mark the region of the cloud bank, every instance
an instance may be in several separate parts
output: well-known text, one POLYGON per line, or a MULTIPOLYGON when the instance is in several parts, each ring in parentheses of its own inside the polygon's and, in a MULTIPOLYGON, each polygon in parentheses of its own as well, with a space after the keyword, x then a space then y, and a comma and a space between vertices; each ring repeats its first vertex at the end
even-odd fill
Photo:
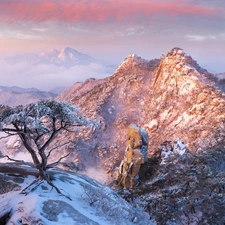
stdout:
POLYGON ((0 66, 1 70, 0 83, 3 86, 18 86, 24 88, 28 88, 32 87, 47 91, 52 89, 56 87, 66 86, 70 86, 76 82, 81 82, 91 77, 97 78, 99 79, 104 78, 113 74, 114 70, 112 67, 108 67, 103 65, 97 64, 94 63, 86 66, 77 65, 68 69, 64 67, 60 67, 52 65, 39 65, 35 66, 27 63, 14 64, 14 65, 7 63, 0 59, 0 66))
POLYGON ((77 22, 81 22, 100 23, 104 22, 108 23, 112 21, 118 22, 125 21, 129 23, 129 21, 140 23, 142 18, 150 22, 155 15, 182 16, 188 15, 191 16, 217 16, 221 10, 208 5, 200 5, 181 0, 180 1, 174 0, 151 0, 153 1, 145 0, 139 0, 141 1, 131 0, 116 1, 108 0, 84 0, 80 1, 76 0, 65 0, 67 1, 55 0, 38 1, 24 0, 16 1, 10 0, 12 1, 1 1, 0 6, 0 15, 1 21, 6 21, 10 23, 20 21, 31 21, 35 22, 52 21, 77 22))
POLYGON ((62 48, 69 45, 84 52, 88 52, 96 58, 99 59, 103 58, 116 64, 120 63, 128 54, 135 53, 145 58, 150 59, 168 51, 177 45, 196 56, 196 59, 204 64, 208 64, 213 60, 222 64, 223 67, 215 67, 215 71, 224 70, 224 65, 223 61, 224 55, 225 6, 224 0, 151 0, 50 0, 0 0, 0 57, 3 58, 19 53, 38 52, 53 48, 62 48))

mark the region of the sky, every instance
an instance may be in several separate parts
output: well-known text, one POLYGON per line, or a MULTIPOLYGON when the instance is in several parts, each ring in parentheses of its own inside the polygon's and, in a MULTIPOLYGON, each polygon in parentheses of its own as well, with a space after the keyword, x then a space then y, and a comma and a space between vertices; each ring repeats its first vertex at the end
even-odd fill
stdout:
POLYGON ((107 0, 4 0, 0 0, 0 58, 13 55, 17 53, 34 52, 45 52, 55 48, 60 50, 64 47, 69 46, 81 52, 86 53, 97 59, 102 59, 114 64, 120 64, 128 54, 136 54, 146 59, 158 58, 161 54, 165 54, 174 47, 181 47, 193 57, 199 64, 204 66, 216 73, 225 72, 225 0, 107 0))

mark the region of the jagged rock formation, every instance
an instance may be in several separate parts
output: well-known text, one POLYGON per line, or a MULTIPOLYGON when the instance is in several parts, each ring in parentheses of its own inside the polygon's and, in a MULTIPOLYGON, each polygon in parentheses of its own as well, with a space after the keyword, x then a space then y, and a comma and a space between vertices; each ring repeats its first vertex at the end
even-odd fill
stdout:
POLYGON ((137 183, 139 179, 139 173, 142 165, 143 166, 147 161, 147 152, 148 140, 148 136, 147 132, 142 129, 138 128, 137 126, 132 124, 128 127, 128 131, 127 135, 128 137, 127 146, 125 152, 124 158, 121 163, 117 172, 116 180, 118 184, 122 186, 124 188, 133 188, 137 183))
POLYGON ((97 163, 102 160, 107 171, 112 171, 114 167, 119 165, 123 157, 124 147, 126 144, 126 130, 129 125, 133 123, 147 130, 150 138, 148 149, 148 157, 159 154, 160 145, 165 141, 173 141, 178 137, 182 139, 191 152, 198 152, 213 148, 224 144, 225 130, 224 118, 225 112, 224 104, 225 102, 224 95, 215 85, 214 76, 203 69, 192 58, 192 57, 179 48, 173 48, 167 55, 157 59, 147 61, 135 55, 129 55, 111 77, 106 78, 81 95, 71 88, 69 90, 70 96, 60 98, 80 107, 82 112, 88 117, 99 122, 100 126, 92 132, 80 134, 76 147, 82 150, 85 160, 80 159, 84 164, 90 156, 95 157, 97 163), (84 135, 85 141, 81 141, 81 135, 84 135))

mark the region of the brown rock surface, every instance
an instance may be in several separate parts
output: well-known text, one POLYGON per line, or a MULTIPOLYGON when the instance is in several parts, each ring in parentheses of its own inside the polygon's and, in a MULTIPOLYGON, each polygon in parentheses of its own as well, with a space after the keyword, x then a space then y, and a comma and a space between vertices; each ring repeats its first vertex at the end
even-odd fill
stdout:
POLYGON ((128 128, 127 137, 128 135, 128 141, 127 145, 131 147, 133 149, 140 148, 142 145, 142 140, 141 133, 139 129, 140 128, 138 128, 134 126, 130 125, 128 128))
POLYGON ((131 124, 128 128, 127 137, 128 141, 127 142, 127 147, 125 152, 124 157, 118 169, 116 176, 117 183, 120 185, 124 188, 132 188, 138 183, 139 179, 139 172, 141 167, 147 160, 147 152, 148 138, 144 137, 146 136, 146 132, 135 125, 131 124))

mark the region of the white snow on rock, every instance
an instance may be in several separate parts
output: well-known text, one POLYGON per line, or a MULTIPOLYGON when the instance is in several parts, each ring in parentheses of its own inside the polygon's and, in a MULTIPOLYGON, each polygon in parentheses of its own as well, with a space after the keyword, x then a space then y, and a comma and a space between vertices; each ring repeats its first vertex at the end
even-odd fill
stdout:
MULTIPOLYGON (((181 138, 176 138, 173 143, 173 145, 169 143, 165 144, 162 144, 161 155, 161 160, 162 160, 160 164, 162 165, 167 163, 167 160, 172 157, 177 155, 178 156, 182 156, 187 150, 186 146, 184 142, 181 138)), ((174 160, 173 158, 172 160, 174 160)))
POLYGON ((183 155, 186 151, 186 146, 183 141, 182 139, 178 138, 176 138, 174 142, 174 153, 176 153, 180 155, 183 155))
POLYGON ((55 189, 44 181, 40 182, 40 185, 35 188, 28 195, 20 194, 20 190, 24 188, 35 179, 32 175, 25 178, 22 176, 16 179, 24 179, 24 181, 16 182, 11 178, 9 174, 0 174, 5 180, 8 176, 8 182, 11 182, 17 185, 12 191, 6 191, 2 188, 0 188, 0 218, 8 213, 9 213, 9 218, 6 224, 10 224, 19 225, 23 224, 36 225, 72 224, 103 225, 115 225, 119 224, 130 225, 135 224, 148 225, 153 224, 149 219, 147 214, 134 208, 117 194, 109 188, 86 176, 74 174, 59 170, 53 169, 50 174, 53 184, 59 188, 63 195, 57 193, 55 189))

